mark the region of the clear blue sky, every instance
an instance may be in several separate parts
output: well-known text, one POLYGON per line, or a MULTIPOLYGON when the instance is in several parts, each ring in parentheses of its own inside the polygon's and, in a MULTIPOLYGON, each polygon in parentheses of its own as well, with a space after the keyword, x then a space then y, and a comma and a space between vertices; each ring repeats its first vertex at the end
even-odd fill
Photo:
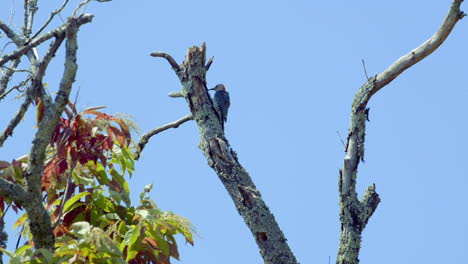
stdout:
MULTIPOLYGON (((381 72, 401 56, 418 46, 435 32, 447 13, 451 1, 284 1, 115 1, 107 3, 92 3, 86 11, 96 15, 93 23, 83 26, 79 34, 79 71, 75 87, 80 87, 77 105, 81 108, 105 104, 109 113, 118 112, 132 114, 144 132, 177 119, 189 113, 185 100, 168 98, 167 94, 180 89, 180 83, 166 61, 148 56, 151 51, 166 51, 181 63, 188 47, 206 42, 208 55, 216 57, 208 75, 209 87, 223 82, 229 91, 232 103, 226 127, 226 134, 242 165, 247 169, 284 232, 294 253, 301 263, 328 263, 328 257, 335 261, 339 238, 337 177, 345 154, 338 133, 346 139, 351 103, 355 92, 366 80, 360 59, 365 59, 369 75, 381 72)), ((468 180, 466 168, 468 97, 467 45, 468 19, 461 20, 444 44, 431 56, 410 69, 374 96, 370 103, 370 122, 367 129, 366 162, 359 167, 358 190, 361 195, 367 186, 374 183, 382 201, 364 232, 360 258, 362 263, 461 263, 468 258, 467 200, 466 191, 468 180)), ((198 148, 198 130, 193 122, 155 136, 147 146, 131 180, 134 202, 145 184, 154 183, 153 197, 160 207, 189 218, 199 231, 194 247, 180 243, 181 263, 262 263, 256 244, 221 183, 198 148)), ((10 160, 28 152, 32 138, 34 113, 30 111, 25 122, 0 151, 0 160, 10 160)), ((58 55, 55 66, 50 68, 45 80, 53 93, 63 68, 62 55, 58 55)), ((18 101, 10 99, 0 102, 0 124, 4 125, 16 109, 18 101)), ((47 14, 62 3, 57 1, 40 1, 42 15, 47 14)), ((2 1, 2 20, 9 12, 10 1, 2 1)), ((9 229, 13 241, 17 232, 9 229)), ((23 10, 16 9, 17 17, 23 10)))

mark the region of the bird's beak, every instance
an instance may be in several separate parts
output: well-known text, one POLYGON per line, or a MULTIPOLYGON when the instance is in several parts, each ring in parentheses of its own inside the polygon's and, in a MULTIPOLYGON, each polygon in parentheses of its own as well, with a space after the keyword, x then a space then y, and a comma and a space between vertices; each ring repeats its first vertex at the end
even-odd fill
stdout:
POLYGON ((211 89, 207 89, 210 90, 214 90, 216 88, 209 88, 211 89))

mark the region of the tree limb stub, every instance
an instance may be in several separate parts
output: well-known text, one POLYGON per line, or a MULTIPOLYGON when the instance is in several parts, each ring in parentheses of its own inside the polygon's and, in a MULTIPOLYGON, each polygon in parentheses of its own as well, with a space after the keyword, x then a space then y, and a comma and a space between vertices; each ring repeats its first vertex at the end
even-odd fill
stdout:
POLYGON ((195 46, 189 49, 184 62, 176 67, 172 58, 161 53, 152 53, 153 56, 165 58, 171 65, 182 83, 184 95, 194 119, 197 123, 199 129, 200 139, 199 146, 208 161, 209 166, 214 169, 233 201, 237 210, 253 234, 265 263, 270 264, 296 264, 297 260, 290 249, 285 237, 274 217, 265 203, 246 170, 238 162, 237 155, 232 149, 224 135, 221 123, 216 113, 210 96, 207 90, 206 79, 206 72, 211 63, 206 64, 206 47, 203 43, 201 47, 195 46))
POLYGON ((364 160, 365 129, 368 112, 367 104, 373 95, 397 77, 401 73, 426 57, 438 48, 448 36, 457 22, 466 15, 460 10, 460 6, 463 0, 453 0, 447 16, 439 29, 431 38, 409 53, 400 58, 382 73, 370 78, 359 90, 355 95, 351 111, 351 118, 346 147, 346 153, 343 164, 343 168, 340 170, 339 177, 340 216, 341 226, 340 243, 337 258, 337 264, 356 264, 360 262, 358 258, 361 241, 361 234, 369 219, 375 211, 380 201, 379 195, 376 193, 374 184, 369 186, 361 200, 358 199, 356 191, 356 180, 359 163, 364 160))

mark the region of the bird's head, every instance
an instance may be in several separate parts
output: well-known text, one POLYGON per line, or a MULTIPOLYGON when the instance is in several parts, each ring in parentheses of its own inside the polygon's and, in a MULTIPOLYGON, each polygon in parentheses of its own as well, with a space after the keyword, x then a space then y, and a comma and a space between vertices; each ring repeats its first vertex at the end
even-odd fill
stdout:
POLYGON ((222 91, 220 90, 225 91, 226 91, 225 86, 223 84, 219 84, 217 85, 213 88, 209 89, 210 90, 217 91, 222 91))

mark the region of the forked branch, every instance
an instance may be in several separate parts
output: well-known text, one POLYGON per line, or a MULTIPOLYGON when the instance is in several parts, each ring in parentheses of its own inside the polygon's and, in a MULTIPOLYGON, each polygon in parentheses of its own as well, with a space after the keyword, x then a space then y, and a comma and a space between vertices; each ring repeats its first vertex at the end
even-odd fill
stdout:
POLYGON ((346 153, 343 164, 343 168, 339 172, 340 215, 341 227, 340 243, 336 264, 356 264, 360 262, 358 258, 361 241, 361 234, 370 218, 376 209, 380 201, 379 195, 375 192, 375 185, 369 186, 361 200, 358 199, 356 191, 356 181, 359 164, 364 158, 365 129, 368 112, 367 104, 372 96, 397 77, 401 73, 426 57, 438 48, 448 36, 457 22, 466 15, 459 9, 463 0, 453 0, 447 16, 438 31, 428 40, 415 49, 400 58, 382 73, 370 78, 359 90, 356 94, 352 105, 351 118, 346 147, 346 153))

